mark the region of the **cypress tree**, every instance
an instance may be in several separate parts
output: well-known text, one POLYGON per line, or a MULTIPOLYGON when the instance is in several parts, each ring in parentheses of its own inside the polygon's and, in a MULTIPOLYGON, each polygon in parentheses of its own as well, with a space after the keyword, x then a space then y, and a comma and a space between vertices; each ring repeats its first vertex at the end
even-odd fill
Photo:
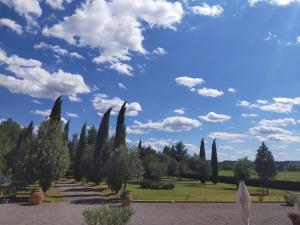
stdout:
POLYGON ((74 166, 74 179, 75 177, 76 181, 80 181, 82 178, 83 174, 80 167, 80 162, 84 153, 85 152, 87 143, 86 138, 86 123, 84 123, 83 127, 82 127, 78 144, 75 157, 74 166))
POLYGON ((110 115, 112 108, 109 108, 104 114, 98 129, 95 146, 93 162, 93 181, 97 183, 101 182, 104 176, 104 167, 107 162, 109 159, 109 149, 107 145, 109 136, 109 123, 110 115))
POLYGON ((204 138, 202 138, 200 148, 200 159, 205 160, 206 160, 205 151, 205 145, 204 138))
POLYGON ((115 150, 119 147, 123 145, 125 146, 126 144, 126 127, 124 121, 125 123, 125 118, 126 106, 127 102, 124 102, 124 103, 121 108, 118 115, 117 120, 116 130, 115 134, 114 145, 114 150, 115 150))
POLYGON ((212 145, 211 162, 211 168, 212 170, 211 179, 214 184, 217 184, 218 182, 218 166, 217 151, 216 144, 216 140, 215 138, 212 145))
POLYGON ((69 121, 65 124, 63 132, 63 137, 66 142, 68 142, 69 128, 70 120, 67 120, 69 121))
POLYGON ((138 145, 138 149, 141 150, 142 148, 142 143, 141 138, 138 145))
POLYGON ((61 96, 59 96, 56 100, 53 106, 49 117, 51 121, 58 123, 61 121, 61 107, 62 103, 61 96))

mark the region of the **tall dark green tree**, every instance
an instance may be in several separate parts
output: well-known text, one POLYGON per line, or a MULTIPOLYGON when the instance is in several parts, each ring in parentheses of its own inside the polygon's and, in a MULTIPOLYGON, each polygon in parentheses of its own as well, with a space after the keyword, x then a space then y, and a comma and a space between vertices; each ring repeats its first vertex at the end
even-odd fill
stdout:
POLYGON ((142 148, 142 143, 141 138, 138 145, 138 149, 141 150, 142 148))
POLYGON ((76 134, 75 133, 70 141, 69 140, 68 146, 70 161, 70 167, 67 175, 69 176, 73 176, 74 174, 74 163, 76 155, 76 153, 78 146, 78 135, 76 134))
POLYGON ((70 120, 68 120, 64 127, 63 133, 63 137, 66 142, 68 142, 69 136, 69 130, 70 120))
POLYGON ((206 160, 205 147, 204 137, 201 141, 200 149, 200 153, 199 156, 200 154, 200 159, 205 160, 206 160))
POLYGON ((61 110, 62 100, 60 95, 56 100, 53 106, 49 117, 52 122, 54 122, 59 123, 61 120, 61 110))
POLYGON ((81 163, 82 158, 87 146, 86 135, 86 123, 84 123, 83 127, 82 127, 78 144, 75 157, 74 164, 74 179, 75 177, 76 181, 80 181, 83 177, 83 173, 81 170, 81 166, 80 161, 81 163))
POLYGON ((118 115, 117 120, 115 135, 114 144, 114 149, 116 149, 120 147, 121 146, 125 146, 126 144, 126 129, 125 120, 126 106, 127 102, 124 102, 124 103, 121 108, 118 115))
POLYGON ((110 115, 112 108, 109 108, 104 114, 98 129, 96 140, 94 153, 93 160, 93 181, 97 183, 101 182, 105 175, 105 165, 107 164, 110 155, 109 152, 110 151, 108 145, 109 139, 108 141, 109 135, 109 123, 110 115))
POLYGON ((274 158, 271 151, 270 151, 264 142, 262 142, 262 144, 257 151, 255 162, 255 169, 257 174, 264 184, 267 190, 267 194, 269 194, 269 183, 276 177, 277 173, 277 169, 276 167, 274 158))
POLYGON ((212 145, 211 162, 211 171, 212 169, 211 177, 211 181, 215 184, 219 183, 218 182, 218 160, 217 153, 216 140, 215 138, 212 145))

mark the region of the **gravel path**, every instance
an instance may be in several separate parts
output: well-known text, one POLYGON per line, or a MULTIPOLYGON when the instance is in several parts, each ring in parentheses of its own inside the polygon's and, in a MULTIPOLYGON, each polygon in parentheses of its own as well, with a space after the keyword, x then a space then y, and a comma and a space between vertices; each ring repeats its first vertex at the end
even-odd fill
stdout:
MULTIPOLYGON (((82 213, 85 209, 99 206, 99 197, 96 191, 91 192, 83 187, 75 184, 69 184, 64 182, 59 184, 64 196, 64 201, 59 203, 47 203, 37 206, 30 206, 19 204, 0 204, 0 225, 83 225, 83 220, 82 213)), ((133 206, 135 212, 130 225, 240 225, 237 205, 233 203, 141 203, 134 203, 133 206)), ((251 225, 292 225, 287 217, 287 212, 296 211, 296 209, 284 207, 277 203, 271 204, 253 204, 251 210, 251 225)))

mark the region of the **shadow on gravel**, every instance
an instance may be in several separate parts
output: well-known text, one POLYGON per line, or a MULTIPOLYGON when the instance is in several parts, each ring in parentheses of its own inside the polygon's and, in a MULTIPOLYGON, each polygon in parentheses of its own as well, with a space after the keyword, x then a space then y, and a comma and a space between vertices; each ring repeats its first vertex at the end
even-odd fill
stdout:
POLYGON ((95 198, 91 199, 84 199, 71 201, 69 204, 75 204, 84 205, 88 205, 105 204, 113 204, 118 203, 119 198, 111 199, 104 199, 98 198, 95 198))

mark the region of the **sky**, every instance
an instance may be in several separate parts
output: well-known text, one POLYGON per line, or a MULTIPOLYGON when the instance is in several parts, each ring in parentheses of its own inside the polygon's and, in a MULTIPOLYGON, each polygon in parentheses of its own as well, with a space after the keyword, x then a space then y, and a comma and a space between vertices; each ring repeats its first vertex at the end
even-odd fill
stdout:
POLYGON ((109 107, 113 106, 110 134, 114 132, 117 113, 124 101, 128 101, 126 122, 127 128, 127 144, 134 146, 141 138, 144 145, 160 150, 165 146, 183 140, 191 154, 198 153, 201 139, 205 138, 207 153, 209 158, 212 141, 216 137, 219 160, 235 160, 243 157, 254 158, 258 147, 264 140, 273 153, 276 160, 300 160, 300 76, 299 72, 300 40, 300 0, 174 0, 25 0, 0 0, 0 120, 11 118, 24 126, 33 121, 37 127, 48 115, 55 99, 62 94, 63 98, 62 116, 64 121, 71 119, 70 132, 79 133, 84 121, 89 126, 99 126, 103 114, 109 107))

